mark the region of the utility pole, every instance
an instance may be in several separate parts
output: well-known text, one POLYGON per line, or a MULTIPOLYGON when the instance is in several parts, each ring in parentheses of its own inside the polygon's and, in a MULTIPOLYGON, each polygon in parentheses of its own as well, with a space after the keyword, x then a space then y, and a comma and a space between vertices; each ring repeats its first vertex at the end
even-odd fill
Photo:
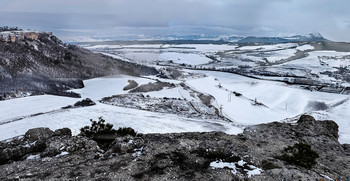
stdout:
POLYGON ((224 115, 222 113, 223 105, 220 105, 219 110, 219 112, 220 116, 224 115))
POLYGON ((285 110, 287 110, 287 103, 286 101, 285 110))
POLYGON ((228 102, 231 102, 231 92, 229 92, 228 97, 228 102))

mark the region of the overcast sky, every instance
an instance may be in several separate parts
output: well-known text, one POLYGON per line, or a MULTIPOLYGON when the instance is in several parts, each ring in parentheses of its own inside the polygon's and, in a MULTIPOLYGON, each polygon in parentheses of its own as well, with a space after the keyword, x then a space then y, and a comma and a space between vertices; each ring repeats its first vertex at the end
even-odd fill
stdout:
POLYGON ((64 39, 73 36, 87 35, 98 37, 124 36, 135 35, 141 36, 171 34, 207 34, 220 35, 227 34, 265 36, 270 36, 319 32, 327 38, 336 41, 350 41, 350 0, 345 0, 1 0, 0 13, 0 23, 3 25, 16 26, 24 28, 40 29, 54 32, 64 39))

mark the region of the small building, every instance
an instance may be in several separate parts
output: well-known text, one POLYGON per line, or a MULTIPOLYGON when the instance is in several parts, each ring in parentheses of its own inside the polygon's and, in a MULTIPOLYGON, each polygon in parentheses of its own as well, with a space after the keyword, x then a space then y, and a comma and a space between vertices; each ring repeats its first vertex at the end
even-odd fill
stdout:
POLYGON ((34 40, 38 40, 38 36, 39 38, 38 33, 34 32, 26 32, 25 34, 24 32, 24 37, 27 39, 34 40))
POLYGON ((4 42, 9 42, 10 40, 10 33, 8 32, 1 32, 0 35, 0 39, 4 42))
POLYGON ((6 42, 10 42, 10 37, 11 39, 10 34, 4 34, 3 37, 3 41, 6 42))
POLYGON ((24 33, 21 31, 14 31, 13 33, 15 34, 17 41, 20 40, 24 40, 25 36, 24 38, 24 33))
POLYGON ((14 42, 26 39, 31 40, 37 40, 39 39, 39 35, 43 33, 47 34, 50 36, 52 36, 52 32, 47 32, 29 31, 3 31, 5 32, 0 32, 0 41, 5 42, 14 42))
POLYGON ((14 34, 13 33, 10 37, 11 42, 16 42, 17 38, 18 37, 14 34))

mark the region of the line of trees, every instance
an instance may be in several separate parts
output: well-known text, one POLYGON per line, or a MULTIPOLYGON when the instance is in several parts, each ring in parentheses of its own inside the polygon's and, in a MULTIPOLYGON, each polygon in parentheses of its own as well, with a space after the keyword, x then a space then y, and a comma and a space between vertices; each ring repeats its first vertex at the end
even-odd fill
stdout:
POLYGON ((23 30, 18 28, 19 27, 13 27, 4 26, 0 27, 0 32, 7 31, 16 31, 23 30))

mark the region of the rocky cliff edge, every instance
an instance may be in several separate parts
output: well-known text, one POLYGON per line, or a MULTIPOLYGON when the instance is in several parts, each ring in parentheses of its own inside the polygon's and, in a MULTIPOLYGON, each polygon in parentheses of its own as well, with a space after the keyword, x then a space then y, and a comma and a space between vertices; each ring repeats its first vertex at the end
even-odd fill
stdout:
POLYGON ((327 180, 350 180, 350 145, 338 143, 338 125, 332 121, 316 121, 313 117, 304 115, 295 123, 280 123, 276 122, 258 125, 246 128, 242 134, 236 135, 230 135, 219 132, 159 134, 148 134, 132 136, 118 136, 104 151, 100 148, 98 143, 83 136, 72 136, 70 129, 66 128, 53 131, 47 128, 38 128, 29 130, 24 136, 0 142, 0 180, 119 180, 257 180, 327 180))

